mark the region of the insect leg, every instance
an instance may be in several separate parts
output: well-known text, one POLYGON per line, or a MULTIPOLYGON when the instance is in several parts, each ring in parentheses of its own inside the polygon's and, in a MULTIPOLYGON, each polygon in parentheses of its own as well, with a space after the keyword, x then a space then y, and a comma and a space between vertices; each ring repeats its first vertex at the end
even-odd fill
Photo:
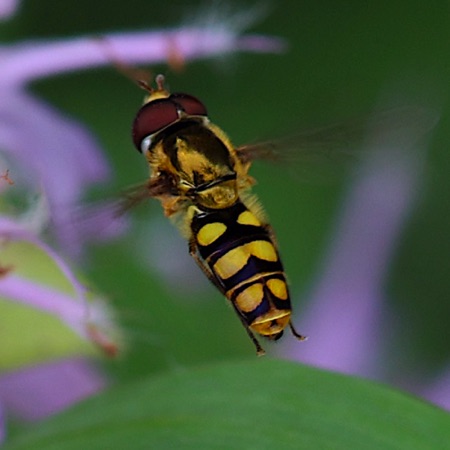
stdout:
POLYGON ((289 326, 292 333, 296 338, 303 341, 303 340, 307 340, 307 336, 303 335, 302 335, 296 331, 292 323, 290 322, 289 321, 289 326))
POLYGON ((190 255, 195 261, 205 275, 224 296, 226 292, 223 285, 220 282, 211 270, 205 263, 201 257, 200 258, 197 248, 197 244, 193 238, 189 240, 189 251, 190 255))
MULTIPOLYGON (((306 340, 307 336, 302 335, 296 331, 291 321, 289 321, 289 326, 292 334, 298 339, 302 341, 306 340)), ((265 228, 275 246, 277 246, 277 243, 275 234, 272 227, 268 224, 267 225, 266 223, 265 228)))
MULTIPOLYGON (((193 238, 189 240, 189 252, 192 257, 208 279, 212 282, 223 295, 226 296, 226 292, 223 286, 220 281, 211 270, 205 263, 198 254, 197 245, 193 238)), ((254 345, 258 356, 261 356, 265 354, 265 350, 261 346, 258 341, 253 334, 241 312, 237 308, 233 302, 231 302, 235 311, 239 318, 247 333, 254 345)))
POLYGON ((257 339, 255 337, 241 313, 237 308, 233 302, 231 302, 236 313, 240 319, 242 324, 244 327, 249 337, 253 343, 256 349, 257 356, 261 356, 265 355, 265 351, 261 346, 257 339))

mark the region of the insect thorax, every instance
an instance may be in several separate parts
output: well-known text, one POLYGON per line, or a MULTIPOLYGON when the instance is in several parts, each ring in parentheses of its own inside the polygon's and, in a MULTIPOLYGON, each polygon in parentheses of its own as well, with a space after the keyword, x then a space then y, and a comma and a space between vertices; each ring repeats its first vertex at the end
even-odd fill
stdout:
POLYGON ((171 177, 173 189, 170 194, 205 208, 226 208, 235 203, 238 197, 238 191, 243 183, 241 178, 246 178, 246 170, 236 156, 234 148, 224 133, 213 125, 207 125, 194 120, 185 120, 177 123, 165 130, 150 149, 147 156, 152 170, 152 178, 162 175, 171 177))

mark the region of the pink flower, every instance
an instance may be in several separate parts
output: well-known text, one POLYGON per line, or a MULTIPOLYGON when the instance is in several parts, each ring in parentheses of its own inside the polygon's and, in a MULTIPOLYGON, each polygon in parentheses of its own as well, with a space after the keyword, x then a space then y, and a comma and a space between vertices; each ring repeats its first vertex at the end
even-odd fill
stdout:
MULTIPOLYGON (((26 278, 20 273, 20 267, 10 267, 0 259, 0 296, 7 300, 23 304, 55 316, 82 336, 111 354, 117 350, 116 335, 117 330, 104 303, 99 299, 91 300, 86 290, 61 254, 80 254, 91 231, 108 230, 104 224, 111 220, 111 212, 107 207, 93 220, 79 228, 68 213, 67 205, 74 207, 80 205, 83 193, 92 184, 106 181, 112 174, 98 141, 84 126, 27 92, 27 84, 39 78, 112 64, 110 52, 123 63, 132 64, 143 63, 152 64, 166 62, 173 65, 182 64, 191 59, 209 58, 242 51, 257 52, 277 52, 283 50, 284 44, 280 39, 256 35, 241 35, 244 25, 248 25, 250 14, 227 16, 220 15, 211 20, 210 16, 200 24, 172 29, 104 34, 101 38, 88 36, 55 40, 21 42, 0 47, 0 169, 0 192, 6 196, 10 191, 32 193, 40 199, 21 215, 12 215, 0 210, 0 245, 22 240, 28 242, 49 256, 72 286, 72 293, 63 292, 39 281, 26 278), (49 224, 53 224, 53 232, 61 247, 50 246, 44 239, 43 231, 49 224), (15 185, 8 184, 10 178, 15 185)), ((85 360, 71 360, 44 364, 0 376, 0 440, 4 438, 5 432, 2 414, 5 409, 27 419, 34 420, 59 410, 103 387, 106 381, 85 360)), ((15 12, 16 2, 3 3, 0 12, 2 19, 15 12)))
POLYGON ((98 371, 90 359, 78 357, 49 362, 8 373, 0 375, 0 397, 3 406, 12 415, 30 421, 39 420, 56 413, 79 401, 97 392, 105 387, 107 383, 104 377, 98 371))
POLYGON ((0 174, 8 170, 15 184, 12 188, 24 187, 41 195, 41 201, 34 209, 33 217, 34 225, 30 227, 30 216, 24 221, 0 214, 0 238, 4 240, 25 240, 33 243, 51 256, 71 283, 75 294, 70 300, 65 294, 52 292, 53 301, 43 302, 49 293, 47 288, 21 278, 15 274, 5 274, 0 281, 0 292, 59 316, 82 334, 91 312, 92 306, 87 307, 84 290, 60 255, 41 239, 41 231, 51 222, 55 233, 67 254, 79 254, 90 231, 108 229, 104 224, 111 222, 111 213, 108 209, 80 229, 63 205, 78 205, 84 191, 92 184, 107 180, 111 172, 95 138, 82 126, 26 92, 26 84, 36 79, 64 72, 111 64, 109 49, 124 63, 144 63, 170 62, 175 53, 179 59, 186 60, 217 56, 238 51, 272 52, 283 50, 284 44, 280 39, 256 35, 240 36, 239 31, 249 18, 236 15, 232 17, 216 17, 215 21, 207 20, 200 26, 189 26, 168 30, 106 34, 100 39, 89 36, 61 40, 24 42, 0 48, 0 61, 2 68, 0 75, 0 147, 3 151, 3 158, 0 162, 0 174))
POLYGON ((450 364, 447 365, 428 385, 424 387, 418 387, 417 390, 423 397, 441 407, 450 411, 450 364))
MULTIPOLYGON (((0 166, 0 173, 9 167, 11 175, 19 185, 27 184, 28 189, 43 191, 48 203, 54 231, 69 252, 74 253, 80 252, 89 230, 79 231, 61 205, 78 205, 84 191, 92 184, 106 181, 110 175, 110 170, 96 139, 82 126, 26 92, 26 84, 36 79, 66 72, 108 65, 112 63, 109 52, 113 51, 114 57, 128 64, 173 62, 174 57, 179 61, 219 56, 240 51, 272 52, 284 50, 284 43, 280 39, 257 35, 240 36, 238 28, 243 25, 238 16, 230 18, 217 17, 215 23, 165 30, 104 34, 101 39, 88 36, 54 41, 33 41, 0 47, 0 62, 2 69, 0 73, 0 146, 6 159, 0 166)), ((96 230, 110 219, 104 215, 99 215, 103 223, 90 222, 91 231, 96 230)))
POLYGON ((17 0, 0 0, 0 21, 9 19, 10 18, 15 14, 18 8, 20 2, 17 0))
POLYGON ((298 316, 303 324, 297 327, 312 338, 303 346, 291 347, 290 352, 295 352, 295 357, 310 364, 347 373, 374 376, 377 372, 377 359, 382 339, 389 332, 386 320, 385 301, 382 287, 389 263, 394 254, 398 237, 409 215, 418 187, 421 160, 417 152, 387 148, 377 150, 369 157, 349 193, 340 215, 334 235, 318 279, 310 294, 310 308, 298 316))

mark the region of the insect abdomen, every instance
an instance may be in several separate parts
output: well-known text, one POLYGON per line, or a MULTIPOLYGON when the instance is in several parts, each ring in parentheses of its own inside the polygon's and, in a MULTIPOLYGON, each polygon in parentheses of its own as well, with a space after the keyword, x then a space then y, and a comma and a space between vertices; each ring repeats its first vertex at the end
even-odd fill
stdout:
POLYGON ((191 226, 200 256, 208 267, 224 295, 229 299, 245 321, 253 330, 272 339, 276 339, 280 337, 284 328, 289 324, 291 309, 289 295, 283 268, 276 248, 272 240, 268 227, 260 223, 259 219, 241 202, 237 202, 232 207, 218 210, 202 212, 194 216, 191 226))

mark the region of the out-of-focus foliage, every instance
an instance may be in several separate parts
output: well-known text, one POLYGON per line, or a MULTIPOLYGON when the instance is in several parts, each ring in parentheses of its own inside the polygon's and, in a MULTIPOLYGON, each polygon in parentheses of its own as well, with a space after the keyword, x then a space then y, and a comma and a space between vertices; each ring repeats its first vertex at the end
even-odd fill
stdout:
MULTIPOLYGON (((403 338, 393 342, 385 361, 396 360, 397 374, 403 373, 406 387, 438 373, 450 359, 450 307, 449 258, 450 250, 448 205, 450 201, 450 106, 448 101, 450 72, 450 34, 447 5, 402 0, 380 1, 369 5, 355 0, 350 2, 281 0, 272 4, 266 18, 254 25, 251 31, 285 37, 290 49, 282 55, 239 55, 219 61, 190 63, 180 72, 165 66, 151 67, 153 73, 164 72, 171 90, 191 93, 205 102, 212 121, 220 125, 238 145, 265 138, 372 112, 375 107, 415 103, 436 109, 442 117, 433 134, 417 201, 396 246, 387 284, 380 287, 387 295, 394 318, 390 323, 403 338)), ((108 370, 119 383, 172 369, 240 357, 255 358, 253 348, 234 313, 214 288, 201 281, 192 289, 181 287, 175 275, 170 283, 147 265, 142 257, 142 230, 150 227, 157 240, 163 225, 154 225, 162 213, 156 204, 142 206, 135 215, 138 226, 119 242, 93 248, 85 269, 99 290, 110 296, 127 333, 127 350, 121 358, 106 363, 108 370)), ((333 184, 302 184, 280 167, 256 164, 257 190, 275 228, 295 300, 294 308, 300 315, 319 267, 347 181, 345 177, 333 184)), ((146 163, 131 145, 130 126, 144 94, 112 68, 67 75, 34 83, 32 92, 91 128, 101 141, 116 172, 116 181, 107 194, 146 179, 146 163)), ((125 3, 83 0, 59 2, 24 0, 19 14, 1 26, 0 35, 5 42, 59 36, 177 25, 206 5, 202 2, 170 1, 170 8, 157 0, 131 0, 125 3)), ((163 261, 165 254, 149 244, 146 259, 163 261)), ((261 378, 270 379, 276 366, 261 364, 261 378)), ((169 240, 179 243, 180 251, 187 253, 187 245, 173 230, 169 240)), ((90 403, 60 421, 82 418, 90 403)), ((221 372, 218 384, 227 383, 227 373, 221 372)), ((409 400, 400 399, 401 408, 410 408, 409 400)), ((319 385, 316 392, 327 403, 319 385)), ((420 418, 422 405, 414 404, 420 418)), ((266 346, 271 354, 276 344, 266 346)), ((249 371, 250 384, 255 372, 249 371)))
POLYGON ((450 416, 443 411, 402 394, 368 382, 285 362, 265 360, 241 363, 229 363, 177 373, 139 382, 91 400, 31 431, 5 448, 9 450, 73 450, 81 448, 98 449, 106 448, 113 449, 131 448, 186 449, 206 448, 211 449, 309 449, 313 448, 332 449, 362 448, 369 449, 446 449, 450 438, 450 416))
MULTIPOLYGON (((214 63, 206 62, 192 63, 177 73, 166 67, 153 67, 154 72, 165 72, 171 89, 193 93, 206 103, 212 120, 222 126, 238 144, 291 131, 300 126, 316 125, 368 113, 378 104, 418 103, 438 109, 442 115, 427 158, 424 187, 409 222, 400 239, 387 286, 405 341, 397 343, 402 355, 400 362, 405 368, 420 367, 426 372, 438 369, 448 358, 450 290, 447 274, 449 269, 448 215, 446 209, 450 194, 450 182, 447 176, 450 163, 447 93, 449 42, 446 8, 402 1, 387 2, 365 5, 355 2, 340 4, 330 1, 311 2, 281 1, 272 7, 266 19, 254 26, 253 31, 284 36, 289 43, 289 51, 282 55, 253 55, 237 56, 214 63)), ((148 272, 135 257, 136 236, 130 235, 123 243, 100 249, 93 257, 92 272, 99 286, 111 295, 130 332, 127 364, 112 364, 126 378, 147 371, 159 370, 170 364, 187 364, 239 354, 253 357, 252 350, 240 325, 219 294, 209 287, 184 295, 175 295, 166 282, 148 272)), ((293 291, 305 298, 339 205, 340 185, 305 185, 286 175, 284 169, 260 165, 253 171, 259 182, 257 190, 276 230, 293 291)), ((41 82, 32 89, 46 99, 89 125, 100 137, 117 171, 116 189, 144 180, 147 172, 144 161, 134 150, 130 141, 130 125, 143 94, 113 69, 78 73, 41 82)), ((201 3, 172 2, 170 10, 148 1, 132 1, 116 9, 103 2, 66 2, 60 6, 43 2, 24 2, 20 15, 5 26, 10 38, 54 36, 106 30, 171 25, 192 14, 201 3)), ((148 208, 141 208, 142 220, 162 214, 156 204, 148 208)), ((301 302, 293 306, 300 312, 304 306, 301 302)), ((148 256, 157 260, 165 255, 155 254, 148 256)))

